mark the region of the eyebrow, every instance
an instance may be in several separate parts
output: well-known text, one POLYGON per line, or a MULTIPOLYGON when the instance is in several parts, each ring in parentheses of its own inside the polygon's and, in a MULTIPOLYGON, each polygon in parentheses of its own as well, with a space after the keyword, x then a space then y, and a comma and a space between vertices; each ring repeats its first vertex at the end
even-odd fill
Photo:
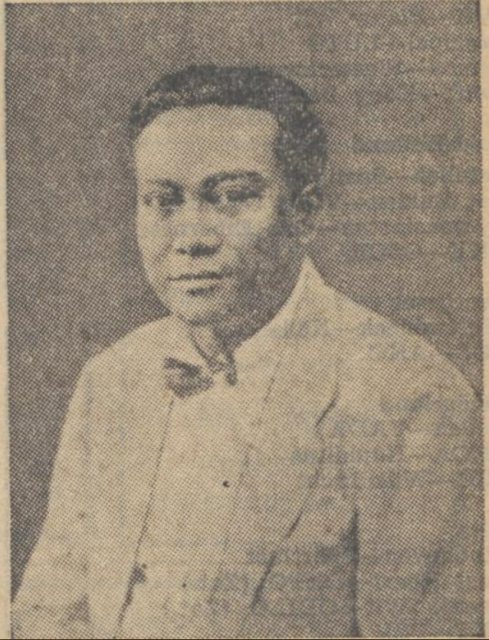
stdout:
MULTIPOLYGON (((215 188, 220 184, 227 181, 236 181, 242 179, 247 179, 254 183, 256 187, 264 188, 267 184, 267 180, 258 172, 254 171, 244 171, 225 172, 221 172, 208 177, 203 180, 202 187, 203 190, 211 190, 215 188)), ((168 178, 155 178, 147 181, 149 185, 181 191, 183 190, 182 185, 175 181, 168 178)))
POLYGON ((146 181, 151 185, 167 188, 173 189, 181 191, 183 187, 179 183, 174 181, 170 179, 166 179, 162 178, 163 179, 153 179, 146 181))
POLYGON ((203 186, 204 190, 216 188, 220 183, 228 181, 236 181, 242 179, 246 179, 250 180, 260 187, 264 187, 268 184, 266 180, 260 173, 253 171, 237 171, 235 172, 223 172, 210 176, 203 181, 203 186))

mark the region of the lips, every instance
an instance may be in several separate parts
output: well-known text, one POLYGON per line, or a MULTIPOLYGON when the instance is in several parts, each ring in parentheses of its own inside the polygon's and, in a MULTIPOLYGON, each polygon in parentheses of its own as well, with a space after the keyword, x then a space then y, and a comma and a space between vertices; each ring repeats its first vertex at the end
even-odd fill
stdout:
POLYGON ((221 280, 227 277, 228 274, 211 271, 204 271, 193 274, 188 273, 169 278, 170 281, 175 282, 184 281, 190 282, 202 280, 214 280, 216 281, 221 280))

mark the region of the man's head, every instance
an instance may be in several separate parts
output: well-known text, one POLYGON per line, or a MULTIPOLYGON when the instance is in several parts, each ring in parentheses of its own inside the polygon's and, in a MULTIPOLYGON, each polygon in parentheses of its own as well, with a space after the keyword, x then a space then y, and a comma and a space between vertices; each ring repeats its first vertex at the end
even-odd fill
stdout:
POLYGON ((321 203, 321 181, 325 159, 325 138, 323 128, 311 108, 311 99, 296 84, 278 74, 255 68, 222 68, 207 66, 191 68, 159 79, 135 106, 131 113, 138 195, 138 238, 146 271, 153 288, 170 311, 187 322, 196 325, 219 324, 273 313, 293 286, 302 258, 302 241, 310 229, 310 217, 321 203))

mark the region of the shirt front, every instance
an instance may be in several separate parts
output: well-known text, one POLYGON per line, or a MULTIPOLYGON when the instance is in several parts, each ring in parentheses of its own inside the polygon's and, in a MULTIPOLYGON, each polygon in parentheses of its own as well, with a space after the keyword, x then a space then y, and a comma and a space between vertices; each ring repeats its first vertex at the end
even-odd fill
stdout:
MULTIPOLYGON (((245 467, 248 449, 257 442, 262 410, 280 358, 284 341, 292 326, 296 310, 305 292, 312 265, 306 260, 292 294, 272 320, 236 350, 234 356, 238 379, 237 385, 228 385, 223 374, 214 374, 214 385, 204 392, 185 398, 175 397, 167 424, 162 453, 152 495, 150 509, 140 546, 130 596, 118 638, 179 638, 206 637, 209 618, 207 604, 215 579, 222 568, 221 563, 241 477, 245 467)), ((180 349, 174 356, 201 364, 190 345, 179 345, 180 349)), ((229 589, 240 589, 240 576, 228 573, 229 589)))

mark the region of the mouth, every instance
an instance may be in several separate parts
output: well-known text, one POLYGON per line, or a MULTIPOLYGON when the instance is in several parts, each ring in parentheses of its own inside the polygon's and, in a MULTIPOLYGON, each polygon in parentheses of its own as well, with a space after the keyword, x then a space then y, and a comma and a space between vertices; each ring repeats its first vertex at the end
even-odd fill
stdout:
POLYGON ((217 281, 222 280, 228 276, 228 274, 211 271, 203 271, 193 274, 184 274, 174 277, 170 277, 169 280, 173 282, 183 282, 206 281, 217 281))
POLYGON ((167 278, 169 281, 178 286, 183 288, 186 294, 195 297, 207 296, 218 290, 221 282, 229 277, 230 274, 211 271, 202 271, 194 274, 184 274, 174 277, 167 278))

